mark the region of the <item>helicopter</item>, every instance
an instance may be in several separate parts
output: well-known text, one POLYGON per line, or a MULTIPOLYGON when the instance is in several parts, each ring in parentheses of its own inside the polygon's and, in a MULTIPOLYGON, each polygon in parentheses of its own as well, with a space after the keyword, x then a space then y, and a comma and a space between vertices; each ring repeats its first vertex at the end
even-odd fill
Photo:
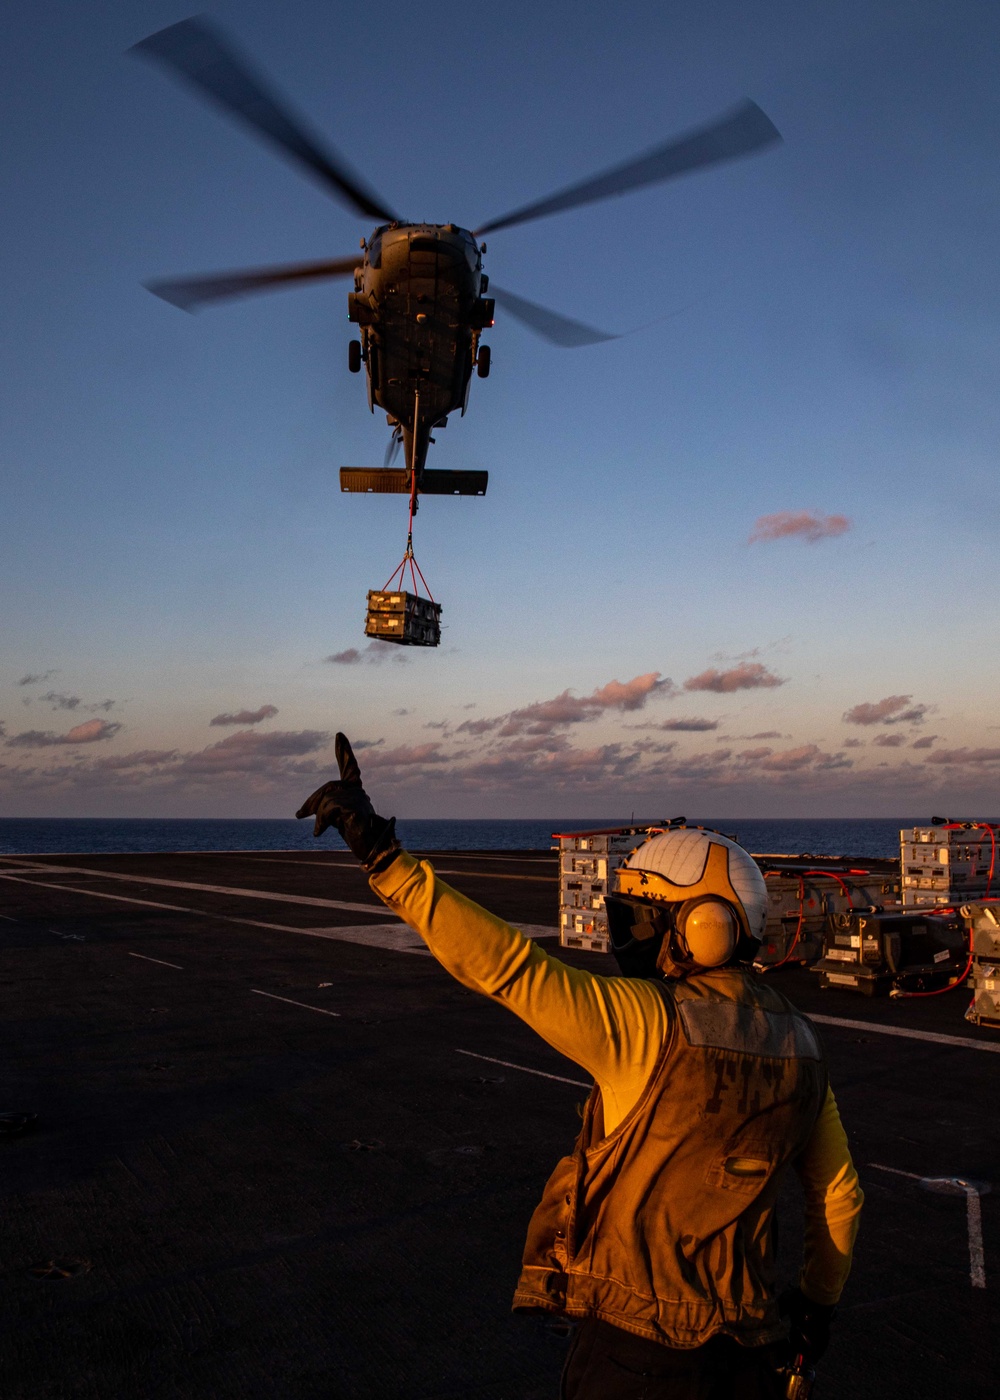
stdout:
POLYGON ((466 411, 473 372, 486 379, 491 367, 490 347, 480 338, 494 323, 495 305, 557 347, 577 347, 618 338, 504 290, 491 287, 483 269, 484 235, 753 153, 782 140, 769 117, 749 99, 715 121, 601 173, 493 219, 472 230, 453 224, 410 223, 394 213, 333 149, 311 134, 306 124, 266 84, 215 27, 199 16, 176 23, 137 43, 130 52, 164 65, 307 171, 334 197, 362 216, 379 220, 373 232, 361 241, 361 256, 150 282, 147 289, 187 312, 207 303, 305 282, 352 277, 354 289, 348 296, 348 319, 359 327, 359 338, 348 343, 350 372, 366 371, 369 409, 384 409, 392 433, 382 468, 341 468, 342 491, 409 493, 412 519, 419 494, 485 495, 488 479, 486 471, 434 471, 425 466, 433 431, 446 425, 450 413, 466 411), (392 467, 401 446, 406 468, 392 467))

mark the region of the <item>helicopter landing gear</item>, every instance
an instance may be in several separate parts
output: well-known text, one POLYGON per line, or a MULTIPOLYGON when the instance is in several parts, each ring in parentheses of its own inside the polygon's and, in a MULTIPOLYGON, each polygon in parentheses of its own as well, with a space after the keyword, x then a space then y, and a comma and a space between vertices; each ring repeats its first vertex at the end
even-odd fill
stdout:
POLYGON ((479 346, 476 362, 477 372, 479 377, 484 379, 489 376, 491 363, 491 351, 488 345, 479 346))
POLYGON ((360 371, 362 362, 362 349, 361 342, 357 340, 353 340, 349 342, 348 351, 348 365, 350 372, 357 373, 360 371))

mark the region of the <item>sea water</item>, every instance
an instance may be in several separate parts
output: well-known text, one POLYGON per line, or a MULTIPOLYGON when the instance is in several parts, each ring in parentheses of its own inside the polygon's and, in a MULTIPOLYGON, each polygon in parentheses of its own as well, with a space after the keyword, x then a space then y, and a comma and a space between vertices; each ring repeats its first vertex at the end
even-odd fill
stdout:
MULTIPOLYGON (((76 819, 0 818, 0 854, 66 854, 344 849, 336 832, 328 831, 317 843, 312 836, 312 822, 289 819, 76 819)), ((898 857, 900 828, 927 822, 927 817, 887 819, 771 819, 707 818, 698 820, 734 837, 753 852, 872 857, 898 857)), ((435 819, 397 821, 397 831, 405 846, 417 852, 448 850, 550 850, 554 833, 622 825, 624 818, 587 819, 457 820, 435 819)))

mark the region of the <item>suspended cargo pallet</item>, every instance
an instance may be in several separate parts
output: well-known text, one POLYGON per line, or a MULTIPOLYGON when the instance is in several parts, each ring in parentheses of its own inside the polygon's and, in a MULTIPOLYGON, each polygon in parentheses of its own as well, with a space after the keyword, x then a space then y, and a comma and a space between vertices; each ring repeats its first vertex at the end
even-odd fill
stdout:
POLYGON ((369 591, 367 596, 368 604, 365 628, 366 636, 403 645, 434 647, 440 645, 441 635, 440 619, 441 605, 432 600, 404 591, 369 591))

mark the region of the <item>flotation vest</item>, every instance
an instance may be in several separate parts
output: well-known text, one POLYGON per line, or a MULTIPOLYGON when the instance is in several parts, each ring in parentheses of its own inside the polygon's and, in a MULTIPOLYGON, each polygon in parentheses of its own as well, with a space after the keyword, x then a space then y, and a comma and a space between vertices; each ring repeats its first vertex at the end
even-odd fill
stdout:
POLYGON ((763 1345, 782 1336, 774 1288, 773 1212, 784 1169, 805 1148, 828 1090, 825 1060, 813 1025, 774 987, 741 970, 725 967, 675 982, 657 982, 668 1006, 670 1029, 641 1099, 610 1135, 604 1135, 600 1090, 594 1086, 574 1151, 557 1165, 531 1221, 513 1308, 596 1315, 632 1333, 683 1349, 700 1345, 719 1332, 748 1345, 763 1345))

